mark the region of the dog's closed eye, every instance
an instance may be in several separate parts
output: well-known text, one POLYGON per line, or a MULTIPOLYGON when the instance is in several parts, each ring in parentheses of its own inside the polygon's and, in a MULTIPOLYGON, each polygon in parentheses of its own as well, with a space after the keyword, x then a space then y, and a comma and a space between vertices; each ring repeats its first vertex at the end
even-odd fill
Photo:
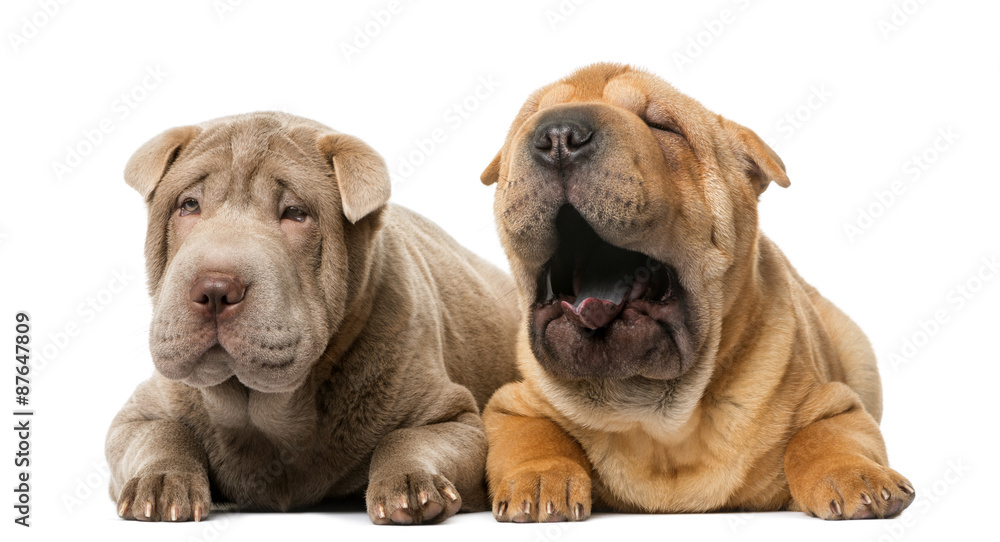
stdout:
POLYGON ((674 124, 667 121, 656 121, 647 119, 645 122, 649 127, 659 131, 675 134, 683 137, 683 133, 679 127, 674 124))

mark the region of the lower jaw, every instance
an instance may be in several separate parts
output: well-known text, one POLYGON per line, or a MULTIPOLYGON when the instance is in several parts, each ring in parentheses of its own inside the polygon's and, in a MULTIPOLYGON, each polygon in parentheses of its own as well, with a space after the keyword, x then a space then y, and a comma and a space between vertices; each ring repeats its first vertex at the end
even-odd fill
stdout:
POLYGON ((567 379, 587 379, 591 378, 620 379, 639 377, 660 380, 669 380, 681 376, 690 365, 690 357, 681 352, 686 341, 685 330, 678 331, 649 313, 659 304, 631 302, 638 306, 626 306, 620 315, 606 327, 591 331, 575 325, 563 315, 560 307, 541 306, 536 308, 531 321, 531 344, 536 357, 545 370, 557 377, 567 379))
POLYGON ((242 385, 256 392, 270 394, 288 393, 298 390, 308 378, 311 373, 311 364, 308 369, 302 370, 289 366, 281 368, 254 367, 250 368, 237 366, 234 371, 236 377, 242 385))
POLYGON ((232 368, 226 365, 212 363, 198 367, 195 370, 190 376, 183 380, 184 383, 193 387, 202 388, 216 386, 226 381, 234 375, 232 368))

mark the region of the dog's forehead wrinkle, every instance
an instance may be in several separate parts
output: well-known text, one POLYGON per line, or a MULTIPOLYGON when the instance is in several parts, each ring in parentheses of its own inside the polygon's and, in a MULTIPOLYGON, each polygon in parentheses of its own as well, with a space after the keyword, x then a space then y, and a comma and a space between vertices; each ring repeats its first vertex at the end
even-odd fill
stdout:
POLYGON ((563 83, 571 84, 582 92, 589 94, 600 94, 609 81, 618 76, 634 71, 634 68, 626 64, 608 63, 597 63, 579 69, 560 81, 563 83))
POLYGON ((310 197, 317 198, 323 196, 332 191, 334 186, 331 178, 332 172, 317 163, 311 163, 299 157, 292 157, 285 154, 282 150, 271 151, 271 159, 266 170, 261 171, 259 180, 262 190, 280 193, 290 193, 297 198, 310 197))
POLYGON ((603 90, 602 97, 604 100, 620 107, 640 116, 644 115, 650 103, 650 101, 646 93, 635 85, 631 80, 622 76, 617 78, 610 80, 603 90))
POLYGON ((318 157, 318 151, 316 147, 316 141, 318 137, 313 130, 308 131, 313 134, 311 140, 311 144, 304 145, 299 143, 292 134, 279 132, 272 135, 267 142, 267 151, 275 155, 279 155, 287 161, 296 164, 310 165, 315 163, 315 161, 318 157))
POLYGON ((211 155, 223 152, 228 152, 228 147, 229 143, 227 131, 221 126, 207 126, 204 130, 191 141, 182 153, 181 158, 198 157, 204 155, 211 155))
POLYGON ((572 85, 564 83, 558 83, 547 89, 542 94, 536 104, 532 104, 530 111, 533 113, 556 104, 563 103, 573 100, 577 91, 576 87, 572 85))
POLYGON ((231 155, 231 170, 234 177, 233 181, 251 182, 257 173, 271 157, 269 153, 273 141, 281 139, 281 133, 285 125, 277 119, 269 117, 260 117, 249 120, 233 122, 229 128, 229 147, 231 155))
POLYGON ((252 192, 252 187, 255 179, 258 175, 264 160, 261 152, 255 152, 246 151, 242 152, 234 152, 232 157, 230 173, 231 177, 227 187, 230 196, 237 198, 248 195, 252 192))

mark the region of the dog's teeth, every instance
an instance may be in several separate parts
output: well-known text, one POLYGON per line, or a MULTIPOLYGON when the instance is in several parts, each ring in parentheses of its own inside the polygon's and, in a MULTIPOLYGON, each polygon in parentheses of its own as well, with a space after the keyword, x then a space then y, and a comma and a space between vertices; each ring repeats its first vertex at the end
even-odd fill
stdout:
POLYGON ((551 301, 554 297, 554 292, 552 286, 552 269, 550 268, 547 273, 546 278, 546 285, 547 291, 545 300, 547 302, 551 301))

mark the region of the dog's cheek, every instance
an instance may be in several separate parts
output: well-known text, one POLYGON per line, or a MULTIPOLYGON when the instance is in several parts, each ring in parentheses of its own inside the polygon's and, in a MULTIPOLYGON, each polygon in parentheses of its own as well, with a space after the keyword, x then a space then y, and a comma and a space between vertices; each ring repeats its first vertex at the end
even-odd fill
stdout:
POLYGON ((170 378, 178 379, 187 377, 194 368, 194 356, 204 350, 214 339, 214 329, 207 328, 194 316, 187 305, 187 286, 196 268, 190 259, 182 253, 171 258, 165 272, 159 295, 154 300, 153 316, 150 328, 150 346, 154 364, 161 373, 170 378))
POLYGON ((170 225, 174 243, 178 245, 183 243, 188 237, 200 220, 200 214, 196 214, 181 216, 176 212, 171 216, 170 225))
POLYGON ((284 219, 280 221, 280 227, 288 243, 291 250, 298 253, 309 253, 318 245, 319 235, 319 230, 315 220, 311 217, 306 217, 303 222, 298 222, 294 220, 284 219))

